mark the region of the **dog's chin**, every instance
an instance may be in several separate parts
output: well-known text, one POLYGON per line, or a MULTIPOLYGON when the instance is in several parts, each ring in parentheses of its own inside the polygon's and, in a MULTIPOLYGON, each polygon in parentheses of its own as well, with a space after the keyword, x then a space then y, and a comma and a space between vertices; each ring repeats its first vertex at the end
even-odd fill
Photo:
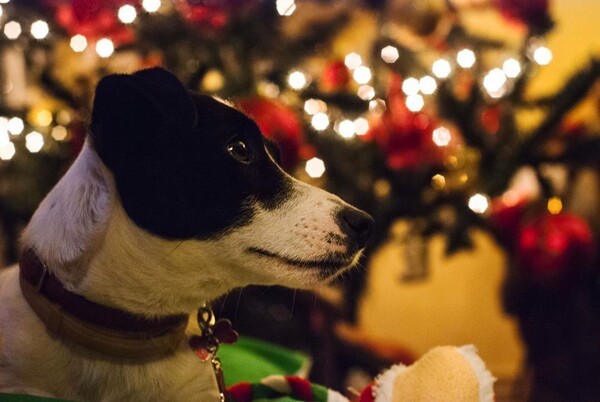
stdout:
POLYGON ((292 287, 301 288, 309 288, 317 285, 329 283, 344 272, 354 267, 358 262, 362 254, 362 249, 351 253, 328 253, 319 258, 311 259, 301 259, 286 257, 274 252, 269 251, 258 248, 249 248, 248 252, 266 260, 273 261, 285 269, 302 272, 306 280, 301 283, 297 283, 292 287))

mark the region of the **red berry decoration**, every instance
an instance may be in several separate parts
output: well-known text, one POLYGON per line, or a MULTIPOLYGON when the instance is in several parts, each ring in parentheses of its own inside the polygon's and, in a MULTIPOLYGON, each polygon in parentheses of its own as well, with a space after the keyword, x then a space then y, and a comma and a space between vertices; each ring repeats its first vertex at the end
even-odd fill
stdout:
POLYGON ((534 221, 524 226, 520 232, 518 244, 518 260, 522 269, 536 283, 542 285, 559 285, 563 280, 575 277, 590 265, 594 252, 592 232, 590 227, 585 220, 575 215, 563 213, 553 215, 548 213, 538 218, 534 221))
POLYGON ((273 100, 257 97, 240 99, 236 102, 237 106, 256 122, 264 136, 273 141, 279 148, 282 167, 288 171, 292 171, 295 167, 298 161, 300 148, 303 141, 303 130, 300 121, 295 113, 291 109, 284 105, 273 100))
POLYGON ((351 79, 350 72, 342 60, 338 60, 327 65, 324 70, 321 79, 321 86, 323 91, 330 92, 335 92, 342 91, 346 89, 351 79))

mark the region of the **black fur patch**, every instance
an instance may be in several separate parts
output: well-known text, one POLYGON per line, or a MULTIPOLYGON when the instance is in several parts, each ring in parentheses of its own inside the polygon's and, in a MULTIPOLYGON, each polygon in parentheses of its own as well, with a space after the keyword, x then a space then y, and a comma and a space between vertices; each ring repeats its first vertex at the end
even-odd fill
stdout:
POLYGON ((93 145, 103 161, 114 174, 119 195, 126 212, 137 225, 156 235, 170 239, 213 238, 231 229, 249 223, 252 218, 251 203, 255 201, 267 208, 276 208, 290 196, 291 190, 290 180, 273 161, 266 151, 263 138, 256 124, 242 113, 208 96, 188 92, 173 75, 162 69, 155 68, 130 75, 110 75, 101 80, 97 87, 92 117, 91 134, 93 145), (251 163, 242 163, 228 154, 227 145, 233 140, 243 140, 248 146, 252 156, 251 163))

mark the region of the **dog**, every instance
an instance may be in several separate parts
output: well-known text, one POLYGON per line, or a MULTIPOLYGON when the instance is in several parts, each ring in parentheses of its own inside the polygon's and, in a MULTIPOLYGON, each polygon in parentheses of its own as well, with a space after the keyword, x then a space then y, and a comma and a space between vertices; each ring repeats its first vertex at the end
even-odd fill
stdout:
POLYGON ((130 74, 105 76, 97 85, 88 136, 78 158, 37 209, 21 238, 21 263, 0 273, 0 392, 28 394, 87 401, 218 401, 219 391, 212 365, 197 358, 182 333, 182 324, 195 309, 237 287, 253 284, 307 288, 326 283, 356 264, 372 230, 373 218, 333 195, 292 178, 277 165, 256 124, 250 118, 222 100, 188 91, 172 74, 158 67, 130 74))

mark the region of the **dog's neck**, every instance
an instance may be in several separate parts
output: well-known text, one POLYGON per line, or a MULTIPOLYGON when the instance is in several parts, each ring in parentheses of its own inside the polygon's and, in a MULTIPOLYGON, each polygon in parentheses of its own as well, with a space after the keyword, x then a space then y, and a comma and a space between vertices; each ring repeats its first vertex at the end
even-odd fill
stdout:
POLYGON ((66 288, 95 302, 146 316, 155 316, 188 313, 204 301, 211 300, 228 291, 230 286, 222 280, 212 280, 220 276, 212 271, 220 269, 198 260, 198 246, 184 242, 161 239, 137 227, 129 218, 121 205, 112 175, 87 141, 73 166, 41 204, 24 233, 22 240, 23 248, 32 248, 66 288))

